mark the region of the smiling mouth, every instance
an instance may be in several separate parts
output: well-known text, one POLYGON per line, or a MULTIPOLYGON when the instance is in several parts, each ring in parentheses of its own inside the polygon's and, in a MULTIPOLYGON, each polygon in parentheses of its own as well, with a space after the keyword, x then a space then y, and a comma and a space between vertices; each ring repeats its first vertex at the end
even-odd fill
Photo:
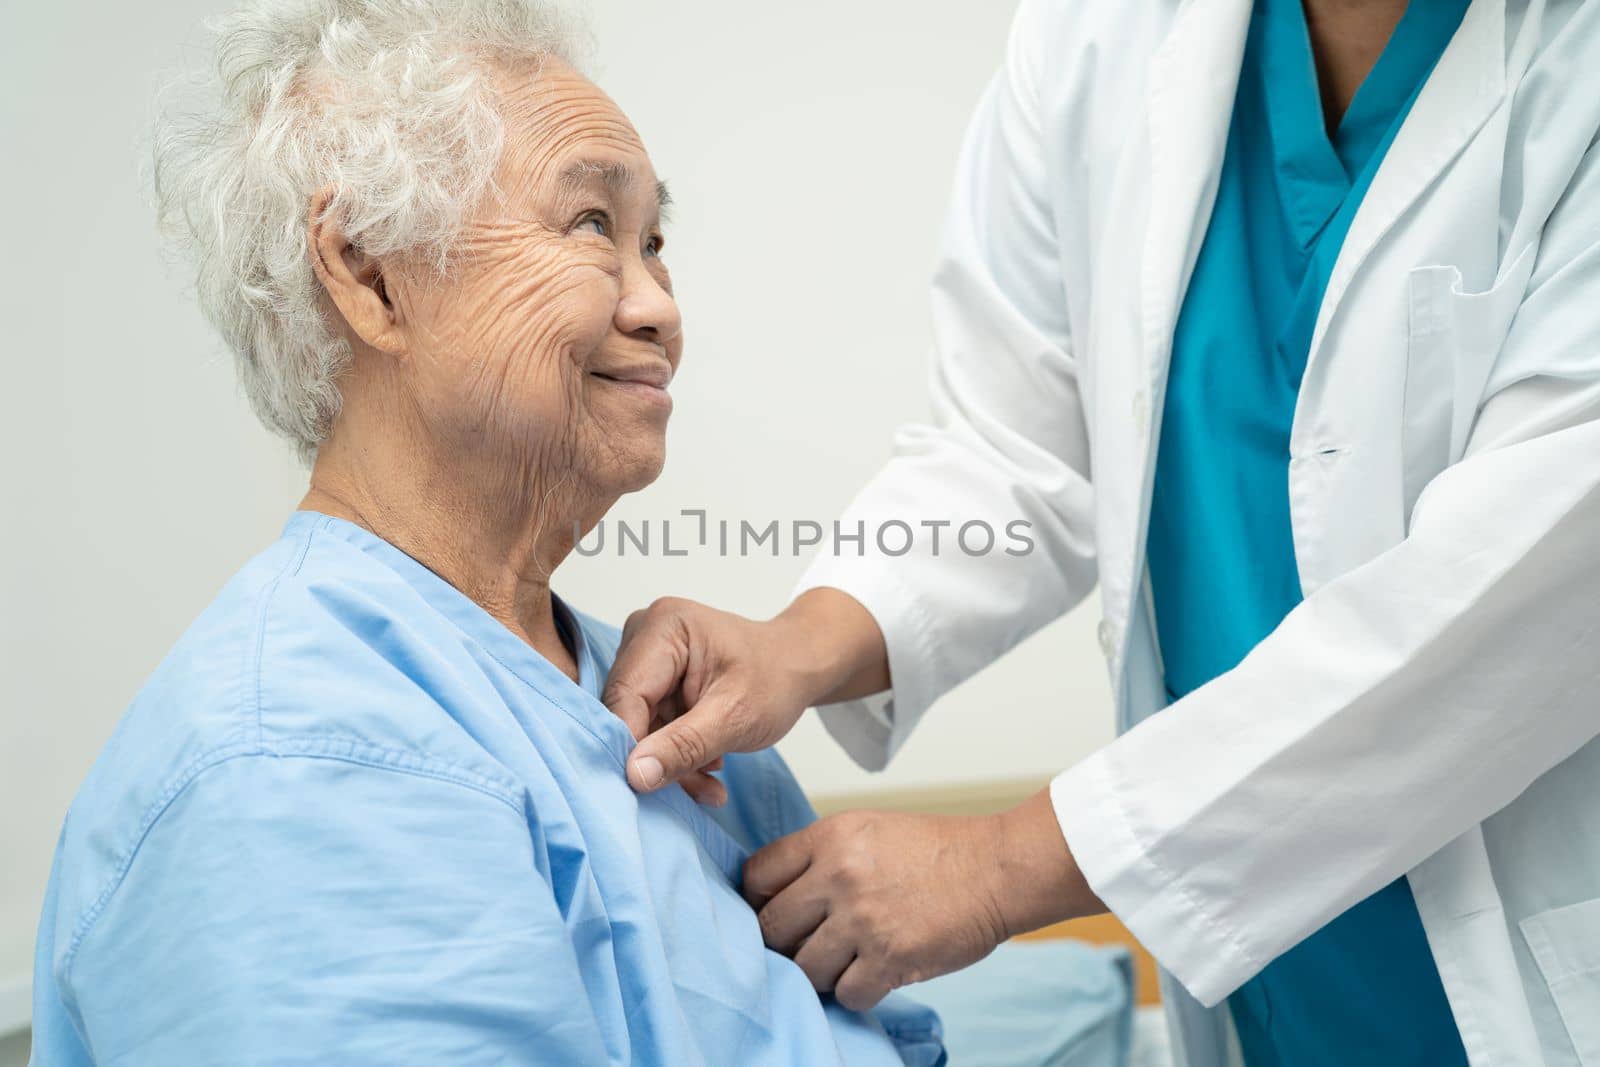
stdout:
POLYGON ((590 376, 607 383, 627 392, 633 393, 642 399, 664 405, 671 405, 671 397, 667 390, 665 382, 661 384, 641 378, 619 376, 597 371, 589 371, 590 376))
POLYGON ((619 376, 591 370, 590 375, 603 380, 620 384, 627 384, 644 386, 657 389, 665 389, 666 385, 641 378, 619 376))

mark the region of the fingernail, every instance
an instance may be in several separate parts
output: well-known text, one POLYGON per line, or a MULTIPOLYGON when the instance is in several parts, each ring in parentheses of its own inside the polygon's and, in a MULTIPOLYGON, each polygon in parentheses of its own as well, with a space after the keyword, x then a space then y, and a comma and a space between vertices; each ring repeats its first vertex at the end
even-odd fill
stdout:
POLYGON ((634 760, 633 765, 636 778, 643 788, 652 789, 660 784, 664 776, 663 767, 659 760, 651 756, 643 756, 634 760))

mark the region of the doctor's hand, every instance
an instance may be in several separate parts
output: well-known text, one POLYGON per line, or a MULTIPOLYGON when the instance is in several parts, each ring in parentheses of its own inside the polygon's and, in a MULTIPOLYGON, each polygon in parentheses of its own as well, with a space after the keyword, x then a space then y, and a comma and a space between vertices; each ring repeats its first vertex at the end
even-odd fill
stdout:
POLYGON ((851 812, 824 819, 757 852, 745 864, 743 893, 757 910, 767 946, 794 958, 819 992, 831 992, 849 1010, 867 1010, 895 988, 965 967, 988 955, 1003 939, 1059 921, 1106 910, 1080 873, 1064 841, 1046 789, 1008 813, 988 817, 936 816, 878 812, 851 812))
POLYGON ((652 791, 677 781, 701 803, 720 803, 727 798, 722 784, 709 775, 725 753, 764 749, 785 736, 808 706, 861 696, 889 688, 887 658, 881 633, 867 610, 849 596, 832 588, 807 591, 774 620, 756 621, 677 598, 662 599, 629 617, 602 698, 639 741, 628 761, 627 777, 636 791, 652 791))

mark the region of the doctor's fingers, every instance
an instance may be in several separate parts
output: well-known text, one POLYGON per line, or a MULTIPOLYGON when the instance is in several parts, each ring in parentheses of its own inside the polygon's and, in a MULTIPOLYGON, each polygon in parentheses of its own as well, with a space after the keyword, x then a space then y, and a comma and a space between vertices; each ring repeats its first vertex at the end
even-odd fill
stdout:
POLYGON ((769 843, 747 859, 742 870, 742 892, 747 902, 758 911, 810 869, 820 836, 827 826, 827 820, 821 820, 769 843))
POLYGON ((794 960, 817 991, 821 993, 833 993, 839 980, 855 959, 854 941, 843 933, 839 924, 825 920, 803 943, 794 956, 794 960))
POLYGON ((748 752, 771 746, 788 728, 757 712, 748 697, 749 687, 743 680, 743 671, 720 674, 698 691, 684 694, 695 702, 685 713, 647 734, 629 757, 628 776, 636 789, 649 791, 673 782, 731 752, 748 752))
POLYGON ((679 784, 695 800, 702 805, 720 807, 728 801, 728 794, 726 786, 710 772, 721 769, 724 760, 719 757, 705 767, 682 778, 679 784))
MULTIPOLYGON (((758 916, 764 943, 775 951, 794 957, 819 931, 829 917, 829 888, 820 876, 814 874, 801 877, 775 895, 759 909, 758 916)), ((836 941, 843 932, 836 922, 830 937, 836 941)))
MULTIPOLYGON (((717 807, 726 803, 728 795, 725 785, 710 773, 722 769, 724 761, 720 755, 707 763, 686 772, 678 779, 678 783, 694 800, 703 805, 717 807)), ((648 727, 643 736, 653 733, 673 721, 683 713, 681 690, 675 690, 653 708, 648 727)), ((642 781, 634 780, 630 783, 637 789, 645 788, 642 781)), ((637 779, 637 774, 631 774, 630 779, 637 779)))
POLYGON ((840 976, 835 983, 833 992, 837 1001, 851 1011, 864 1012, 873 1008, 895 988, 885 976, 880 966, 857 957, 840 976))
MULTIPOLYGON (((797 881, 810 868, 817 835, 824 822, 818 822, 771 842, 751 856, 743 866, 742 894, 753 909, 761 911, 783 891, 797 881)), ((827 886, 817 885, 816 889, 826 892, 827 886)))
POLYGON ((682 614, 674 609, 676 601, 658 600, 648 608, 632 613, 624 626, 619 648, 602 693, 602 701, 626 725, 637 740, 643 738, 652 727, 652 721, 678 701, 681 683, 690 659, 689 630, 682 614))

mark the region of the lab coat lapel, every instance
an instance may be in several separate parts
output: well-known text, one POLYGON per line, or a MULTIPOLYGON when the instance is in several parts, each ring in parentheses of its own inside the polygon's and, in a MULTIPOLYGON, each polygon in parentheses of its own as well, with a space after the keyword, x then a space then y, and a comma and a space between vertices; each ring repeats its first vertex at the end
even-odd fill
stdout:
POLYGON ((1142 312, 1148 373, 1155 396, 1163 388, 1181 301, 1207 229, 1224 155, 1252 6, 1250 0, 1194 0, 1182 9, 1151 61, 1147 98, 1150 139, 1150 204, 1143 251, 1142 312))
MULTIPOLYGON (((1475 0, 1416 100, 1386 154, 1352 222, 1328 282, 1319 311, 1302 386, 1303 395, 1318 388, 1321 351, 1330 319, 1336 314, 1356 272, 1364 265, 1374 248, 1402 214, 1410 208, 1487 121, 1505 95, 1507 58, 1505 47, 1505 0, 1475 0)), ((1303 421, 1296 419, 1297 438, 1303 421)), ((1314 406, 1301 404, 1302 411, 1314 406)))
MULTIPOLYGON (((1102 598, 1116 632, 1102 635, 1119 673, 1126 664, 1123 649, 1142 563, 1160 415, 1174 331, 1183 296, 1207 228, 1221 168, 1252 7, 1251 0, 1193 0, 1180 11, 1151 59, 1145 94, 1148 167, 1147 199, 1135 209, 1145 212, 1142 243, 1138 246, 1137 359, 1101 368, 1101 401, 1108 407, 1100 436, 1116 460, 1117 485, 1103 484, 1102 543, 1134 546, 1128 558, 1104 561, 1102 598)), ((1122 316, 1130 312, 1122 293, 1105 296, 1122 316)), ((1137 222, 1125 228, 1137 233, 1137 222)))

